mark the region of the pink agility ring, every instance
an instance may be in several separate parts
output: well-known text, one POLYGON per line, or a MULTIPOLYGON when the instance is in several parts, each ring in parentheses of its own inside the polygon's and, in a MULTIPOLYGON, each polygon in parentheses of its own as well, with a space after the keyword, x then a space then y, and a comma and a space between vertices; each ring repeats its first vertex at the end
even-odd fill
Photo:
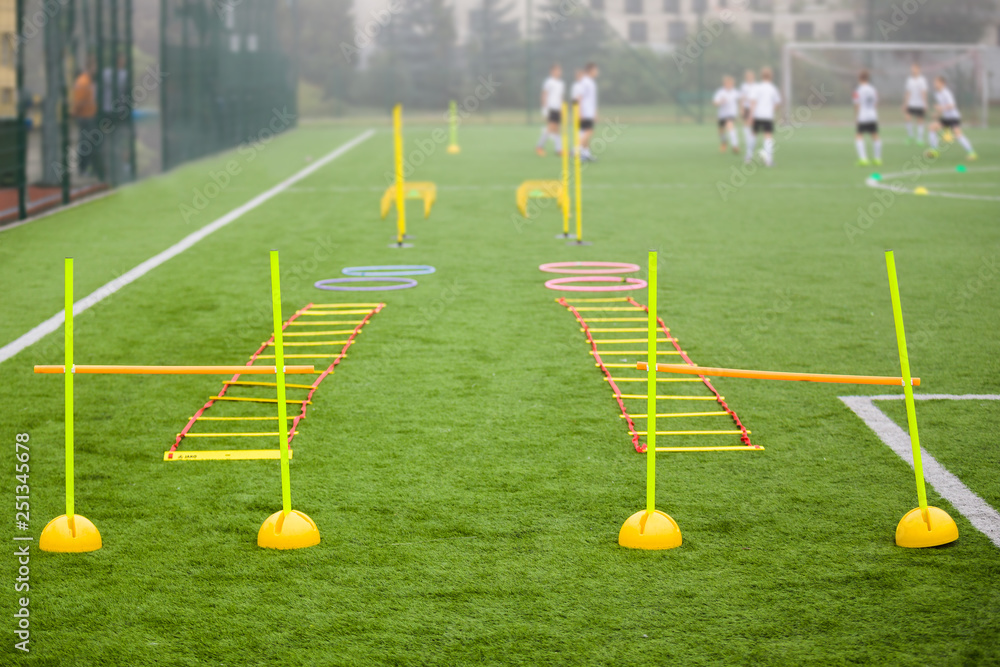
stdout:
POLYGON ((615 292, 646 288, 648 283, 643 279, 597 276, 571 276, 562 278, 551 279, 544 284, 546 288, 559 291, 584 292, 615 292), (595 286, 591 287, 579 285, 568 285, 566 284, 579 281, 596 282, 613 282, 619 284, 611 286, 595 286))
POLYGON ((635 264, 616 262, 556 262, 539 265, 539 269, 544 272, 567 274, 614 274, 634 272, 638 272, 641 268, 635 264), (597 268, 586 268, 588 267, 599 267, 597 268))

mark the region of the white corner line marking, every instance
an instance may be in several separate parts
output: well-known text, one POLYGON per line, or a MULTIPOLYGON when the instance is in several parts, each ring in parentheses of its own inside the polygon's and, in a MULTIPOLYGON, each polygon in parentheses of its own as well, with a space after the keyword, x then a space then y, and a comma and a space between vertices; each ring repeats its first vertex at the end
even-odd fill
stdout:
MULTIPOLYGON (((921 451, 925 480, 978 530, 988 537, 996 546, 1000 548, 1000 513, 969 488, 957 477, 942 465, 921 446, 921 451)), ((875 405, 876 400, 898 400, 904 398, 902 394, 868 396, 843 396, 839 397, 878 437, 912 468, 913 461, 910 436, 875 405)), ((945 394, 914 395, 915 400, 1000 400, 1000 395, 984 394, 949 395, 945 394)))
MULTIPOLYGON (((78 315, 194 245, 204 238, 267 202, 371 137, 375 132, 369 129, 329 153, 322 158, 244 204, 187 236, 180 241, 109 282, 75 303, 73 307, 73 315, 78 315)), ((0 348, 0 363, 4 362, 58 329, 64 323, 65 311, 62 310, 13 341, 0 348)))

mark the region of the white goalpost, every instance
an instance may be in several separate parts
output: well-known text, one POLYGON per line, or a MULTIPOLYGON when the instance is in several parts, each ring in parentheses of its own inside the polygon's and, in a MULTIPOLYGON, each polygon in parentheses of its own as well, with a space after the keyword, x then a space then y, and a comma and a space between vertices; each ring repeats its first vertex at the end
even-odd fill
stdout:
POLYGON ((985 128, 988 124, 989 102, 990 98, 989 83, 990 74, 987 66, 987 46, 980 44, 862 42, 788 42, 782 48, 782 91, 784 99, 784 115, 787 122, 794 104, 795 83, 794 64, 799 62, 852 82, 861 67, 869 67, 876 78, 881 74, 893 79, 898 78, 898 84, 888 84, 884 80, 878 86, 881 98, 887 92, 885 99, 892 99, 896 92, 901 92, 910 64, 919 63, 929 79, 934 75, 955 69, 966 75, 975 90, 980 125, 985 128), (825 62, 815 57, 820 52, 831 52, 839 62, 825 62))

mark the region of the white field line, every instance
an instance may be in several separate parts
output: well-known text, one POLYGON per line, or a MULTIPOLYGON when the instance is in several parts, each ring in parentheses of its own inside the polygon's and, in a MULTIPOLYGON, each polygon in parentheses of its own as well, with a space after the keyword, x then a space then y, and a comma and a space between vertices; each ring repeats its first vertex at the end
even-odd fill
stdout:
MULTIPOLYGON (((916 196, 913 189, 918 186, 928 187, 930 183, 919 183, 914 180, 912 185, 905 185, 885 182, 903 178, 913 179, 914 172, 902 172, 883 173, 881 182, 870 177, 866 179, 865 184, 871 188, 891 191, 896 194, 906 194, 916 196)), ((966 194, 934 190, 928 190, 927 194, 918 196, 935 196, 945 198, 979 201, 1000 201, 1000 196, 966 194)), ((938 168, 920 172, 919 175, 955 173, 952 168, 938 168)), ((992 172, 999 171, 1000 167, 992 166, 974 168, 975 173, 992 172)), ((945 187, 955 187, 950 185, 945 187)))
MULTIPOLYGON (((988 537, 996 546, 1000 548, 1000 513, 964 484, 960 479, 950 472, 921 446, 921 451, 925 480, 978 530, 988 537)), ((874 404, 879 400, 899 400, 904 398, 902 394, 867 396, 841 396, 841 400, 876 433, 878 437, 912 468, 913 464, 911 442, 908 434, 874 404)), ((1000 400, 1000 395, 989 394, 979 395, 914 394, 915 400, 1000 400)))
MULTIPOLYGON (((73 314, 78 315, 194 245, 209 235, 255 209, 331 162, 374 135, 374 130, 368 130, 329 153, 322 158, 244 204, 189 235, 170 247, 102 286, 73 305, 73 314)), ((10 343, 0 348, 0 364, 60 328, 65 319, 65 311, 62 310, 10 343)))

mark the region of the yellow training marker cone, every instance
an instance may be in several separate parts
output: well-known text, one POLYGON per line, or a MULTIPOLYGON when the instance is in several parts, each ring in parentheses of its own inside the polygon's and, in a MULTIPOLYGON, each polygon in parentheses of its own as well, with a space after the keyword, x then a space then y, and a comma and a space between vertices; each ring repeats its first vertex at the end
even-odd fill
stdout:
POLYGON ((916 195, 928 195, 929 193, 928 189, 926 187, 920 186, 916 188, 915 188, 913 192, 916 195))
POLYGON ((959 538, 957 526, 952 518, 945 511, 933 506, 927 506, 927 518, 925 519, 922 511, 919 507, 912 510, 903 517, 897 526, 895 536, 895 541, 898 546, 910 548, 921 548, 937 546, 950 543, 955 541, 959 538))
POLYGON ((621 528, 619 535, 619 544, 624 547, 633 549, 664 550, 681 546, 682 538, 679 526, 673 518, 661 511, 657 510, 650 512, 643 510, 632 515, 621 528))
POLYGON ((927 504, 927 500, 912 385, 894 257, 892 250, 885 252, 892 305, 902 374, 905 403, 919 506, 906 514, 897 526, 895 537, 897 546, 912 548, 921 548, 941 545, 956 541, 959 537, 957 526, 954 521, 945 511, 927 504))
POLYGON ((320 534, 317 526, 308 516, 301 512, 292 510, 291 503, 285 374, 283 340, 278 251, 272 250, 270 254, 271 272, 275 362, 278 413, 280 465, 283 509, 267 518, 258 532, 258 546, 265 548, 282 549, 295 549, 313 546, 320 543, 320 534))
POLYGON ((73 310, 74 306, 73 287, 73 258, 65 258, 64 306, 65 312, 64 326, 65 356, 64 366, 65 390, 65 467, 66 513, 50 521, 43 530, 39 542, 39 548, 43 551, 69 553, 76 553, 94 551, 102 547, 101 537, 94 523, 74 512, 74 446, 73 389, 74 370, 73 357, 73 310))
POLYGON ((102 541, 99 531, 93 523, 81 515, 74 515, 74 521, 70 521, 67 515, 62 515, 50 521, 42 531, 39 541, 39 547, 42 551, 64 553, 77 553, 94 551, 102 548, 102 541))
POLYGON ((649 251, 648 301, 647 384, 647 508, 629 517, 619 532, 619 544, 625 548, 652 550, 664 550, 679 547, 682 542, 681 532, 677 523, 669 515, 655 509, 656 421, 656 400, 657 304, 656 298, 657 282, 657 252, 649 251))
POLYGON ((263 524, 258 533, 258 545, 264 548, 283 549, 293 549, 309 547, 320 543, 320 536, 318 528, 311 518, 301 512, 294 510, 287 514, 282 510, 271 515, 263 524))

